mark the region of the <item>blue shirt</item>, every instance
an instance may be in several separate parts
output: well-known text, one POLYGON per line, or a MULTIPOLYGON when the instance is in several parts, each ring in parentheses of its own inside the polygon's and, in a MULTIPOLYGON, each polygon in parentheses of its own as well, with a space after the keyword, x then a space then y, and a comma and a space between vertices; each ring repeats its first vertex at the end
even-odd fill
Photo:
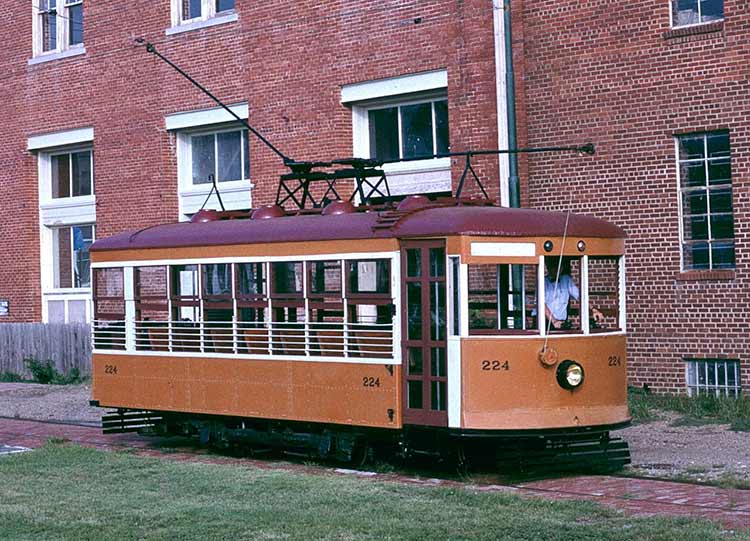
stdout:
POLYGON ((554 282, 550 277, 545 277, 545 303, 550 312, 555 319, 561 321, 567 320, 567 309, 571 295, 576 300, 580 300, 580 292, 574 281, 570 275, 565 274, 560 276, 558 282, 554 282))

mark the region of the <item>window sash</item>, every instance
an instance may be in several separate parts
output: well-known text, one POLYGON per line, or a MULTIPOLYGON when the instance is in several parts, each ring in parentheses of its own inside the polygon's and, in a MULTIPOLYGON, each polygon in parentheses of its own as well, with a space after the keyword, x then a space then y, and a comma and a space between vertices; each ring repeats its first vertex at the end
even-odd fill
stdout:
MULTIPOLYGON (((376 148, 373 141, 374 128, 371 124, 372 120, 370 116, 370 112, 387 110, 388 109, 396 109, 396 117, 397 123, 396 127, 398 144, 398 159, 401 160, 406 158, 413 159, 419 159, 420 155, 412 156, 406 156, 405 146, 403 109, 411 107, 426 104, 430 104, 430 132, 432 147, 430 156, 425 156, 424 159, 433 159, 433 156, 439 154, 439 144, 440 134, 438 130, 438 121, 436 109, 436 103, 447 102, 447 97, 436 97, 438 98, 407 101, 373 106, 366 109, 368 121, 368 128, 370 143, 370 158, 376 158, 376 148)), ((444 121, 449 124, 448 117, 444 121)), ((446 148, 449 141, 445 141, 446 148)))
POLYGON ((36 34, 35 38, 37 54, 59 52, 83 44, 84 33, 83 8, 83 0, 39 0, 38 5, 35 1, 33 6, 37 13, 36 34))
POLYGON ((250 177, 249 150, 247 129, 226 129, 210 131, 192 132, 187 136, 189 150, 188 151, 190 161, 189 172, 190 184, 194 186, 212 184, 207 176, 202 179, 202 173, 207 173, 213 176, 217 183, 224 182, 248 181, 250 177), (239 168, 240 178, 221 178, 222 166, 222 156, 220 148, 221 135, 240 133, 240 145, 239 152, 235 148, 233 153, 236 158, 239 153, 239 164, 225 167, 226 170, 239 168), (211 156, 209 161, 213 164, 208 169, 197 167, 196 144, 195 139, 211 137, 211 156))
POLYGON ((90 149, 81 149, 60 153, 55 153, 49 154, 50 158, 49 162, 51 170, 50 179, 51 184, 49 193, 52 199, 64 199, 72 197, 91 196, 94 192, 94 180, 93 151, 90 149), (56 161, 65 159, 67 162, 67 195, 55 195, 55 192, 61 193, 55 185, 55 171, 56 161), (84 154, 88 154, 88 182, 83 190, 81 184, 76 185, 76 181, 74 173, 77 168, 80 172, 80 165, 76 166, 73 158, 84 154))
POLYGON ((732 396, 739 397, 741 393, 740 365, 738 360, 734 359, 686 359, 686 383, 689 396, 705 394, 713 394, 717 396, 732 396))
MULTIPOLYGON (((711 0, 671 0, 672 5, 671 16, 672 27, 681 27, 708 23, 724 20, 724 9, 723 0, 718 0, 720 14, 705 14, 705 12, 703 4, 711 0), (694 20, 689 20, 685 22, 680 21, 681 13, 694 14, 694 20)), ((692 19, 693 15, 688 15, 692 19)))
MULTIPOLYGON (((732 197, 731 168, 731 151, 709 156, 709 138, 724 136, 729 140, 729 132, 708 132, 675 137, 679 196, 681 260, 683 270, 712 270, 718 268, 734 268, 736 257, 734 253, 734 228, 732 219, 731 234, 727 236, 725 232, 719 236, 715 232, 715 219, 734 215, 732 197), (728 182, 712 183, 711 172, 711 165, 726 162, 729 167, 729 175, 728 182), (682 157, 683 145, 689 140, 702 139, 702 157, 682 157), (701 217, 705 218, 706 238, 694 238, 694 231, 688 229, 686 224, 696 224, 701 217), (697 166, 702 165, 702 179, 689 178, 684 173, 689 170, 684 166, 697 166), (729 207, 721 210, 713 210, 712 205, 717 204, 719 198, 718 194, 729 197, 729 207), (687 205, 685 201, 697 202, 700 208, 695 211, 687 205), (725 257, 717 258, 716 252, 724 253, 725 257), (725 258, 727 253, 732 253, 729 263, 725 258), (702 207, 705 201, 705 212, 702 207), (690 261, 686 257, 689 253, 690 261)), ((701 171, 694 167, 692 171, 701 171)))

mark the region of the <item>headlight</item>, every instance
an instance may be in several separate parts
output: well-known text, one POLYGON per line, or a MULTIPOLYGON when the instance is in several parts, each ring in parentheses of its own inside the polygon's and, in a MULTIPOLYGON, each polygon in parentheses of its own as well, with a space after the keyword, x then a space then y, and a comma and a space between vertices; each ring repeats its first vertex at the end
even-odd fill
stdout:
POLYGON ((557 380, 561 387, 568 390, 573 390, 579 387, 584 382, 584 371, 581 365, 571 360, 565 360, 558 366, 557 373, 557 380))

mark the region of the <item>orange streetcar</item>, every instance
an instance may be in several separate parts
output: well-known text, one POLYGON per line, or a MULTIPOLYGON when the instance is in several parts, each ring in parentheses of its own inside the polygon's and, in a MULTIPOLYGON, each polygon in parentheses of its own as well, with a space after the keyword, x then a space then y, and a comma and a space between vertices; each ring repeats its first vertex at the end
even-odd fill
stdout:
POLYGON ((317 212, 288 213, 280 207, 265 207, 249 213, 202 211, 189 222, 154 227, 97 241, 91 248, 94 288, 93 404, 116 410, 103 418, 105 432, 155 427, 171 433, 200 434, 201 440, 290 449, 343 460, 361 460, 374 447, 388 447, 399 453, 477 453, 511 463, 594 464, 622 465, 630 461, 626 444, 608 434, 627 425, 624 242, 623 230, 602 220, 578 215, 497 207, 483 201, 449 199, 433 202, 414 195, 388 211, 336 201, 317 212))

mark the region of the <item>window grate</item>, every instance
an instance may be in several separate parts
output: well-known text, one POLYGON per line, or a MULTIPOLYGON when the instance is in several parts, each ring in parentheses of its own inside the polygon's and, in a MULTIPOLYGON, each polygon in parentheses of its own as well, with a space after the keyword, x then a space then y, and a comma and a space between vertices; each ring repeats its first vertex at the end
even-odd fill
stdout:
POLYGON ((693 396, 709 395, 738 397, 741 395, 740 368, 739 360, 721 359, 686 359, 686 375, 688 395, 693 396))

